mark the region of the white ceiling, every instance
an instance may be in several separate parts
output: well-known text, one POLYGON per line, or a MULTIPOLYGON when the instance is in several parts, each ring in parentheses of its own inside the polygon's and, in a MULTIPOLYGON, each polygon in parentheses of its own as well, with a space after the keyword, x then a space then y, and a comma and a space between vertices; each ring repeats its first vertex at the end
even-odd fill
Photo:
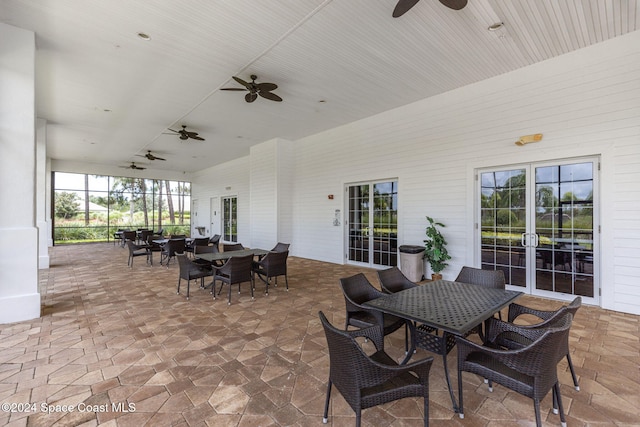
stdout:
POLYGON ((36 75, 37 116, 48 120, 47 155, 53 159, 124 166, 133 161, 152 169, 193 172, 248 154, 250 146, 277 137, 294 140, 566 53, 640 28, 640 0, 472 0, 460 11, 449 10, 436 0, 422 0, 401 18, 391 18, 395 0, 0 0, 0 22, 36 32, 36 75), (250 81, 249 74, 256 74, 259 81, 279 84, 274 92, 285 100, 280 103, 260 98, 253 103, 244 102, 244 92, 220 91, 225 87, 239 87, 234 75, 250 81), (207 141, 180 141, 177 136, 165 134, 167 128, 177 129, 184 124, 207 141), (148 150, 168 161, 150 161, 140 156, 148 150), (492 33, 486 27, 499 21, 505 25, 492 33), (137 36, 142 32, 152 37, 147 42, 137 36))

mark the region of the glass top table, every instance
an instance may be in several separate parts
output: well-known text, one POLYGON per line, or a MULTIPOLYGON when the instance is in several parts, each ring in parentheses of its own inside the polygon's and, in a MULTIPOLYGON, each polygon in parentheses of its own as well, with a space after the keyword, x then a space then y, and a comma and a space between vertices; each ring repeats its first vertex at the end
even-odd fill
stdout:
POLYGON ((464 336, 499 311, 521 296, 523 292, 489 288, 465 283, 442 280, 437 280, 366 302, 364 305, 383 312, 414 321, 421 325, 412 327, 412 353, 416 346, 443 355, 445 375, 454 410, 458 413, 458 406, 451 388, 446 357, 455 344, 455 336, 464 336), (442 335, 438 335, 438 331, 442 331, 442 335))

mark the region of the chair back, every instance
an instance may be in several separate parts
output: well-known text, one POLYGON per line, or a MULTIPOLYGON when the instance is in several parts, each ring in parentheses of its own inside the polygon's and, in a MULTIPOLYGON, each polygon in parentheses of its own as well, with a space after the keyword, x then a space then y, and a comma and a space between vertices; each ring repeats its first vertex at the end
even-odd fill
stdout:
POLYGON ((271 277, 283 275, 287 275, 287 265, 288 251, 280 252, 274 252, 272 251, 267 254, 259 263, 264 269, 267 275, 271 277))
POLYGON ((340 279, 340 283, 347 303, 358 306, 366 302, 384 295, 382 292, 378 290, 371 284, 363 273, 359 273, 350 277, 340 279))
POLYGON ((126 244, 129 250, 130 255, 134 255, 135 251, 143 248, 138 246, 131 240, 126 240, 126 244))
POLYGON ((217 247, 219 246, 219 242, 221 238, 221 235, 217 234, 216 234, 209 238, 209 243, 217 247))
POLYGON ((382 291, 389 294, 412 288, 418 285, 407 278, 398 267, 394 267, 384 270, 379 270, 377 273, 381 285, 382 291))
POLYGON ((290 244, 279 242, 278 242, 271 251, 272 252, 284 252, 289 250, 289 248, 290 244))
POLYGON ((228 276, 228 280, 225 280, 230 284, 241 283, 251 281, 252 277, 252 267, 253 255, 250 254, 246 256, 232 256, 222 267, 218 269, 218 273, 228 276))
POLYGON ((170 234, 170 239, 186 239, 186 235, 184 234, 172 234, 171 236, 170 234))
POLYGON ((184 252, 180 253, 176 253, 175 255, 178 261, 179 267, 179 274, 182 279, 186 279, 189 280, 189 271, 191 266, 191 262, 187 257, 184 252))
POLYGON ((217 246, 213 245, 214 246, 194 246, 194 255, 205 253, 217 253, 219 252, 217 246))
POLYGON ((207 237, 203 237, 205 238, 195 238, 193 241, 192 245, 193 247, 200 246, 208 246, 209 244, 209 238, 207 237))
POLYGON ((227 243, 223 244, 223 251, 226 252, 242 250, 244 249, 243 245, 240 243, 227 243))
POLYGON ((502 270, 486 270, 465 266, 464 266, 455 280, 457 282, 468 283, 482 286, 492 288, 505 289, 505 282, 506 284, 504 273, 502 270))
MULTIPOLYGON (((372 364, 352 335, 352 331, 346 331, 335 328, 320 310, 319 316, 324 329, 329 351, 330 365, 330 379, 343 396, 352 407, 358 407, 358 391, 367 384, 366 378, 376 373, 364 370, 372 364)), ((366 329, 366 335, 378 349, 382 348, 383 337, 380 328, 373 328, 366 329)))
POLYGON ((185 239, 171 239, 167 242, 166 247, 166 252, 169 257, 173 257, 178 253, 183 253, 185 250, 185 239))
POLYGON ((128 240, 135 241, 137 237, 137 235, 136 231, 123 231, 122 236, 123 234, 123 238, 125 241, 128 240))

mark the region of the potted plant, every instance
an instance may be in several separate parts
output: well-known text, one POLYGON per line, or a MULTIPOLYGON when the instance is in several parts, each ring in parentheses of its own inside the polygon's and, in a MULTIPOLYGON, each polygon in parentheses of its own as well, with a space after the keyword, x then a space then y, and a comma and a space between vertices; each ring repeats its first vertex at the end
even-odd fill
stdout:
POLYGON ((447 261, 451 259, 446 247, 447 242, 441 233, 438 227, 445 227, 444 224, 437 222, 431 217, 427 216, 429 223, 426 229, 427 238, 425 241, 425 252, 424 256, 430 264, 433 273, 431 278, 434 280, 438 280, 442 279, 442 272, 448 264, 447 261))

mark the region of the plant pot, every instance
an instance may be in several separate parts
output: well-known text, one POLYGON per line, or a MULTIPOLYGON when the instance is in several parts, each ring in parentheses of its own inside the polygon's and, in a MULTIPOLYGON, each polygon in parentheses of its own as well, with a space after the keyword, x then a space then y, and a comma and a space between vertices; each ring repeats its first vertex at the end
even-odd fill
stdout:
POLYGON ((442 274, 438 273, 432 273, 432 280, 442 280, 443 277, 442 274))

